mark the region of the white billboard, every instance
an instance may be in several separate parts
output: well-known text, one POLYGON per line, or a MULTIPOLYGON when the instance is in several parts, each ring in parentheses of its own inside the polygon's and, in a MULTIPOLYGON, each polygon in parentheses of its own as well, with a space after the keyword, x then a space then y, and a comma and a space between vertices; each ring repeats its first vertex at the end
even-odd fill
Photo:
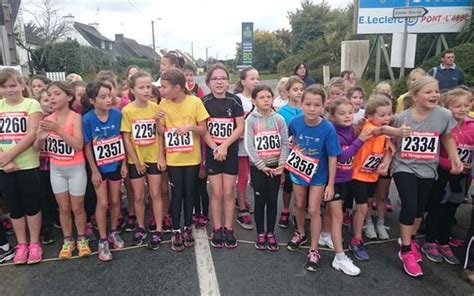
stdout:
MULTIPOLYGON (((472 4, 471 0, 410 0, 410 7, 424 7, 429 11, 424 17, 408 18, 408 33, 453 33, 461 31, 464 25, 469 21, 472 14, 472 4)), ((393 18, 393 9, 406 6, 406 0, 359 0, 359 4, 357 20, 357 34, 370 34, 403 33, 405 19, 401 18, 393 18)))

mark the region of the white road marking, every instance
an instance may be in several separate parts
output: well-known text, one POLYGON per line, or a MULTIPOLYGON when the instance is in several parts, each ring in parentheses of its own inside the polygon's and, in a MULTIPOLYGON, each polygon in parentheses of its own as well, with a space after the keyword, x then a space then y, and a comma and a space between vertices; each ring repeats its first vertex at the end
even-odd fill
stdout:
POLYGON ((212 256, 208 239, 207 232, 203 229, 198 229, 194 228, 193 233, 195 240, 195 254, 201 295, 206 295, 221 296, 220 292, 212 256))

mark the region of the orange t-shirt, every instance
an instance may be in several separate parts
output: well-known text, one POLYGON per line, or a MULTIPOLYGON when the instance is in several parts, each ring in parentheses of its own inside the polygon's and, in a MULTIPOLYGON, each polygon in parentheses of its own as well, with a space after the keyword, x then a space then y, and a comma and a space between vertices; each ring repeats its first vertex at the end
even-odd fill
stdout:
MULTIPOLYGON (((382 161, 385 151, 385 147, 386 135, 378 135, 366 140, 355 156, 353 163, 353 179, 364 182, 373 183, 378 181, 379 175, 375 172, 382 161)), ((363 129, 368 128, 379 128, 368 121, 363 127, 363 129)))

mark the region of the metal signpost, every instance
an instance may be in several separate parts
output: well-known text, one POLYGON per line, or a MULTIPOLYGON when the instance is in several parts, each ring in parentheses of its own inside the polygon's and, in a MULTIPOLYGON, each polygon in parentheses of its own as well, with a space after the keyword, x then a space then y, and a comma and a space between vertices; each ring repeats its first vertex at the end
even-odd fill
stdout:
POLYGON ((406 54, 407 49, 408 31, 408 18, 416 18, 425 16, 429 11, 424 7, 410 7, 410 1, 406 0, 406 6, 402 7, 394 8, 393 13, 393 18, 404 18, 404 29, 403 36, 402 51, 401 58, 400 73, 399 78, 403 78, 405 70, 406 54))
POLYGON ((251 67, 253 66, 254 58, 253 50, 254 44, 254 37, 253 22, 243 22, 242 25, 242 32, 241 55, 241 65, 239 65, 239 68, 244 68, 251 67))

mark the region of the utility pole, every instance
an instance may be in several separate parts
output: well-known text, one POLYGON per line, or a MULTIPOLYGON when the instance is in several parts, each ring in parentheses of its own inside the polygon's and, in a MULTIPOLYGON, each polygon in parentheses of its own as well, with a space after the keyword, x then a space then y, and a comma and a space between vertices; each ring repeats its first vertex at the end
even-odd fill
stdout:
POLYGON ((206 72, 208 69, 208 48, 210 47, 206 47, 205 51, 206 65, 206 72))
POLYGON ((156 51, 155 40, 154 24, 154 20, 151 20, 152 32, 152 40, 153 50, 156 51))
MULTIPOLYGON (((407 51, 408 31, 408 18, 405 18, 404 27, 403 39, 402 44, 402 48, 401 52, 402 52, 400 69, 400 73, 399 77, 400 79, 404 77, 405 69, 406 55, 407 51)), ((409 7, 410 5, 410 1, 408 0, 406 0, 406 7, 409 7)))
POLYGON ((191 42, 191 55, 194 60, 194 51, 193 42, 191 42))

